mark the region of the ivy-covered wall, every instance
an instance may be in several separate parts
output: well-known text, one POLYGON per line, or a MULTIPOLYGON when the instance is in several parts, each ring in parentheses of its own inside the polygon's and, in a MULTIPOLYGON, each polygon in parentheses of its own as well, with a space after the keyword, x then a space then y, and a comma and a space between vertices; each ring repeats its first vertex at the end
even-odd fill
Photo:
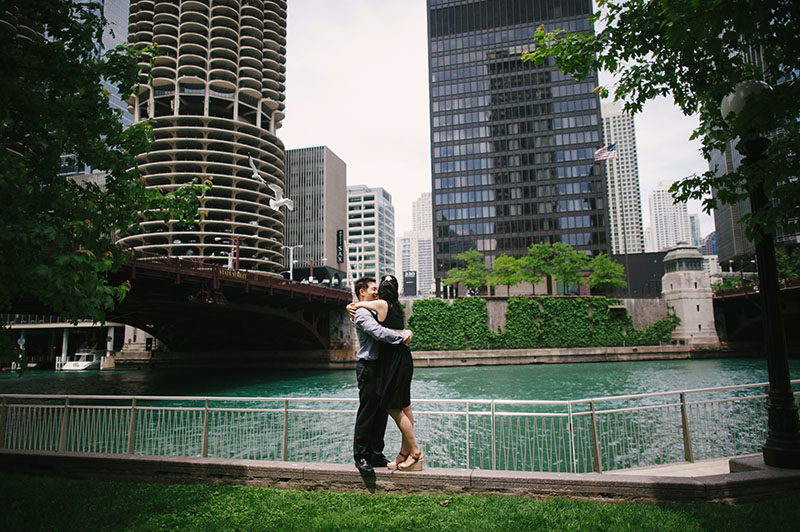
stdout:
POLYGON ((668 343, 679 320, 673 315, 654 323, 643 331, 636 330, 627 311, 609 311, 609 305, 620 305, 619 300, 602 297, 515 297, 509 299, 505 328, 494 334, 489 328, 486 302, 482 297, 457 299, 452 305, 440 299, 418 300, 414 302, 408 325, 414 332, 411 348, 415 350, 440 350, 596 347, 643 345, 656 345, 660 342, 668 343))

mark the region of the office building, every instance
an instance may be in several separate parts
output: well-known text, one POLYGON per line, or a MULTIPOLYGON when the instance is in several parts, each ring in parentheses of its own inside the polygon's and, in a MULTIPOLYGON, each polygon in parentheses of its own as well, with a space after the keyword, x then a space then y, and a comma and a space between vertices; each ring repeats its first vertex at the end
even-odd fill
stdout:
POLYGON ((689 220, 690 244, 696 247, 698 247, 702 244, 702 240, 700 222, 700 214, 689 214, 689 220))
POLYGON ((698 248, 702 255, 717 255, 716 232, 713 232, 708 235, 703 240, 701 244, 698 248))
POLYGON ((660 251, 674 247, 679 243, 690 243, 689 217, 687 211, 687 206, 685 202, 675 203, 669 189, 671 183, 662 182, 649 194, 649 201, 651 221, 651 229, 653 233, 654 251, 660 251))
MULTIPOLYGON (((741 269, 742 265, 755 259, 755 246, 747 237, 745 231, 745 225, 742 221, 743 217, 751 212, 749 197, 732 205, 723 204, 718 201, 714 213, 717 252, 720 265, 727 271, 737 270, 741 269)), ((712 152, 709 167, 718 177, 738 169, 742 162, 742 155, 732 146, 736 144, 728 142, 725 151, 721 152, 717 151, 712 152)), ((776 247, 786 247, 800 244, 800 232, 787 232, 780 227, 775 231, 774 238, 776 247)), ((712 188, 712 197, 716 198, 716 190, 712 188)))
MULTIPOLYGON (((292 248, 292 260, 297 262, 292 266, 295 270, 294 279, 313 277, 321 282, 327 279, 337 285, 347 278, 347 254, 345 250, 347 225, 347 203, 346 164, 326 146, 304 148, 287 150, 286 194, 294 203, 294 210, 286 212, 285 218, 284 243, 285 249, 292 248)), ((283 270, 289 270, 289 254, 284 252, 283 270)))
POLYGON ((405 279, 415 278, 413 294, 404 289, 403 296, 429 296, 434 289, 433 260, 433 241, 431 212, 431 194, 427 192, 412 204, 412 230, 403 234, 399 239, 400 269, 399 273, 405 279), (407 272, 415 272, 413 276, 405 274, 407 272))
POLYGON ((412 202, 412 231, 432 231, 432 200, 430 192, 426 192, 421 194, 420 198, 412 202))
POLYGON ((270 184, 284 191, 284 146, 276 134, 284 114, 286 23, 286 1, 230 0, 224 3, 212 2, 131 0, 128 42, 136 49, 157 45, 159 53, 151 66, 148 56, 142 56, 139 88, 129 99, 134 121, 151 121, 155 139, 149 151, 136 158, 146 186, 171 191, 187 183, 212 179, 213 187, 201 201, 202 220, 184 228, 175 221, 143 220, 138 233, 125 236, 120 242, 136 250, 171 256, 180 256, 241 269, 276 273, 282 268, 285 207, 271 208, 269 199, 279 199, 270 184))
POLYGON ((601 107, 603 126, 604 145, 616 145, 617 157, 606 160, 606 176, 607 180, 610 244, 612 254, 640 253, 644 251, 644 236, 642 224, 641 199, 636 138, 633 116, 623 112, 618 102, 604 102, 601 107))
POLYGON ((592 32, 590 1, 512 2, 505 0, 428 0, 428 14, 433 208, 435 275, 438 287, 449 269, 459 264, 453 256, 473 248, 484 254, 488 265, 498 255, 522 256, 533 242, 563 242, 589 254, 609 251, 604 165, 593 161, 594 153, 601 145, 601 124, 596 74, 578 83, 549 64, 539 67, 521 61, 520 55, 533 47, 532 35, 541 24, 546 30, 563 29, 573 32, 592 32))
POLYGON ((362 277, 372 277, 378 279, 387 274, 395 275, 395 221, 391 195, 383 188, 371 188, 364 185, 347 186, 348 231, 347 235, 349 272, 352 281, 362 277))

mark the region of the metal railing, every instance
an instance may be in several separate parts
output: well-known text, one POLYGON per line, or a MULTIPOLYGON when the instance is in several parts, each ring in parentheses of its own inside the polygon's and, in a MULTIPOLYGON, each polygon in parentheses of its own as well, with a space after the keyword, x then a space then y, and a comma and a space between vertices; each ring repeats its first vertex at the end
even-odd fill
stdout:
MULTIPOLYGON (((433 467, 562 472, 597 472, 757 453, 766 436, 766 383, 750 385, 562 401, 450 400, 418 400, 413 403, 416 434, 426 456, 426 463, 433 467)), ((245 398, 132 396, 0 395, 0 449, 172 456, 334 463, 351 462, 353 426, 358 399, 322 398, 245 398)), ((401 437, 390 419, 386 437, 388 454, 393 453, 401 437)), ((792 381, 796 397, 800 380, 792 381)))

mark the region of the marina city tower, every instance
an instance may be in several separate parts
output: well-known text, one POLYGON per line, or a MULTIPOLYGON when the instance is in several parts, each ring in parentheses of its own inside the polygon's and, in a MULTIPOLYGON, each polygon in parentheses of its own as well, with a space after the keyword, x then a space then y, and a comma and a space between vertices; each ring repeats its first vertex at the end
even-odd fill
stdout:
POLYGON ((134 249, 163 255, 192 257, 208 263, 231 264, 235 254, 239 269, 277 272, 280 268, 285 214, 269 206, 275 195, 269 184, 284 189, 284 146, 276 135, 284 114, 286 22, 286 0, 130 0, 129 43, 137 49, 153 46, 159 50, 152 63, 146 55, 141 62, 140 85, 129 101, 135 122, 151 120, 155 138, 150 151, 137 157, 145 186, 171 190, 190 182, 211 179, 214 185, 201 202, 201 219, 190 226, 180 226, 177 221, 144 220, 138 234, 125 236, 121 241, 134 249))

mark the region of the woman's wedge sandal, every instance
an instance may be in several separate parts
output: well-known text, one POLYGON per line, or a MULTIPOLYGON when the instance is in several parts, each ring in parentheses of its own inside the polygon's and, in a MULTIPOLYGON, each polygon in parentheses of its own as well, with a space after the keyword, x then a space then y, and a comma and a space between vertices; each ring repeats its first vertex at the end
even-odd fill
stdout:
POLYGON ((408 458, 408 454, 405 454, 401 452, 399 452, 397 457, 402 457, 402 461, 398 461, 397 458, 393 461, 387 463, 387 469, 392 470, 397 470, 398 468, 399 463, 403 462, 408 458))
POLYGON ((397 465, 398 470, 405 471, 418 471, 423 469, 423 456, 421 451, 418 451, 417 455, 408 455, 413 461, 409 464, 405 466, 406 462, 401 463, 397 465))

